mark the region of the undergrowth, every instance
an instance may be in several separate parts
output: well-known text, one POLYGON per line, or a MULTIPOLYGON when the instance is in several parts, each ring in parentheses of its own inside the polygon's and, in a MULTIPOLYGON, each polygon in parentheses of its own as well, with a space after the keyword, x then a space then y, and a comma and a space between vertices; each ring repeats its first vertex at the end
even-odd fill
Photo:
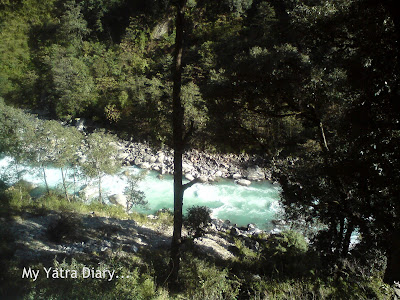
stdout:
POLYGON ((53 191, 33 201, 24 185, 17 185, 0 191, 1 201, 0 259, 1 275, 0 299, 161 299, 256 299, 391 299, 392 292, 389 286, 383 283, 380 274, 363 275, 356 267, 348 267, 346 272, 325 275, 317 258, 308 248, 303 236, 298 233, 290 231, 275 235, 257 238, 258 248, 248 248, 248 240, 238 237, 233 238, 235 258, 227 261, 218 261, 196 255, 197 251, 188 247, 183 255, 180 272, 181 292, 171 295, 167 289, 169 249, 151 250, 147 249, 121 257, 112 254, 104 257, 93 253, 59 260, 55 258, 51 264, 46 266, 37 262, 22 263, 15 257, 14 236, 8 227, 9 217, 16 216, 23 218, 26 213, 38 215, 44 215, 51 211, 57 211, 61 217, 49 225, 47 232, 49 239, 56 243, 59 238, 72 240, 80 233, 81 225, 78 214, 89 214, 124 219, 133 219, 140 224, 151 223, 164 227, 172 225, 173 217, 170 211, 162 211, 157 214, 158 219, 150 220, 145 216, 137 213, 127 214, 122 207, 107 205, 96 202, 88 204, 78 200, 69 202, 59 193, 53 191), (43 268, 74 270, 80 275, 84 266, 102 270, 114 270, 119 277, 112 280, 91 278, 47 278, 43 268), (41 272, 37 280, 21 278, 23 267, 30 267, 41 272))

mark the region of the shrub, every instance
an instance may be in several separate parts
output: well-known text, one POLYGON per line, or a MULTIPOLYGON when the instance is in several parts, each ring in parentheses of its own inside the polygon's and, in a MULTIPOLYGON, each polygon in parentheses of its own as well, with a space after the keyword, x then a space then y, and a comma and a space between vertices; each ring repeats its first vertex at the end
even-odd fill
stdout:
POLYGON ((155 215, 158 217, 156 223, 160 223, 162 227, 172 226, 174 217, 172 210, 166 209, 165 208, 158 211, 157 211, 155 215))
POLYGON ((305 259, 308 248, 308 244, 303 235, 295 231, 284 231, 284 232, 270 236, 267 240, 262 254, 264 258, 264 272, 269 274, 274 273, 284 277, 287 276, 297 276, 304 275, 306 269, 308 269, 307 264, 308 260, 305 259))
POLYGON ((49 224, 47 229, 46 234, 50 241, 58 243, 64 240, 74 240, 78 238, 78 234, 80 226, 80 220, 79 220, 71 215, 62 215, 59 219, 53 221, 49 224))
POLYGON ((194 238, 198 238, 204 236, 206 229, 211 225, 211 219, 210 215, 211 211, 208 207, 204 206, 193 206, 187 209, 187 215, 184 219, 184 226, 189 230, 189 235, 194 238))
POLYGON ((215 266, 199 259, 189 256, 183 261, 181 272, 182 283, 185 288, 185 292, 188 299, 214 300, 223 299, 236 299, 238 294, 239 287, 237 282, 229 278, 229 272, 225 269, 222 270, 215 266))

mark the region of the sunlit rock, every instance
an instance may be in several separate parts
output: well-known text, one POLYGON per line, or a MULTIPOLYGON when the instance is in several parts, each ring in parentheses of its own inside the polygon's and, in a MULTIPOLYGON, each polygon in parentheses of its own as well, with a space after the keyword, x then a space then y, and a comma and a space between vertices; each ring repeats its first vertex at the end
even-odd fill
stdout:
POLYGON ((261 168, 257 166, 255 167, 251 167, 246 170, 247 176, 246 176, 248 180, 255 181, 264 180, 265 178, 265 174, 261 168))
POLYGON ((126 210, 127 206, 127 197, 125 195, 121 194, 115 194, 108 197, 108 198, 110 202, 116 205, 119 205, 125 208, 126 210))
POLYGON ((242 186, 247 186, 251 185, 251 181, 249 180, 244 179, 240 179, 236 181, 236 183, 242 186))
POLYGON ((235 180, 241 179, 242 177, 242 175, 240 174, 236 173, 232 175, 232 178, 235 180))
POLYGON ((186 179, 190 181, 194 180, 194 176, 190 174, 186 174, 185 177, 186 179))
POLYGON ((93 186, 89 185, 87 185, 80 191, 79 192, 79 197, 87 201, 87 200, 91 200, 90 199, 98 196, 98 187, 93 186))
POLYGON ((200 176, 198 179, 200 183, 204 183, 208 182, 208 180, 206 176, 200 176))

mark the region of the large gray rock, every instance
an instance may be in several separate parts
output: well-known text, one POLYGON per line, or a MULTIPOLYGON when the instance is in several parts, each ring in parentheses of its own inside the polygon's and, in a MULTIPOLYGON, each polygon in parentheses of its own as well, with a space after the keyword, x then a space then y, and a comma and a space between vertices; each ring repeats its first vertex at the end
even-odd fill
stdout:
POLYGON ((235 180, 243 178, 242 177, 242 175, 237 173, 236 173, 232 175, 232 178, 235 180))
POLYGON ((251 181, 249 180, 244 179, 240 179, 236 181, 236 183, 242 186, 247 186, 251 185, 251 181))
POLYGON ((202 183, 207 183, 208 181, 207 177, 205 176, 200 176, 198 179, 199 182, 202 183))
POLYGON ((216 177, 221 177, 223 175, 222 171, 218 170, 220 171, 218 171, 213 175, 216 177))
POLYGON ((161 152, 158 154, 157 161, 155 162, 162 163, 163 163, 165 158, 165 154, 161 152))
POLYGON ((118 154, 118 159, 123 160, 129 159, 128 158, 130 155, 131 154, 127 152, 123 152, 118 154))
POLYGON ((125 195, 121 194, 116 194, 109 196, 109 198, 108 198, 110 202, 116 205, 119 205, 126 209, 127 209, 127 197, 125 195))
POLYGON ((193 165, 187 163, 183 163, 182 165, 182 169, 183 173, 190 173, 193 169, 193 165))
POLYGON ((98 197, 99 193, 98 192, 98 187, 96 186, 86 185, 84 188, 79 191, 79 197, 87 201, 93 198, 98 197))
POLYGON ((186 174, 185 177, 186 179, 190 181, 194 180, 194 176, 190 174, 186 174))
POLYGON ((150 168, 150 164, 148 162, 144 162, 142 163, 138 166, 142 169, 149 169, 150 168))
POLYGON ((265 174, 262 169, 257 166, 255 167, 249 167, 247 170, 247 176, 246 176, 248 180, 255 181, 264 180, 265 178, 265 174))

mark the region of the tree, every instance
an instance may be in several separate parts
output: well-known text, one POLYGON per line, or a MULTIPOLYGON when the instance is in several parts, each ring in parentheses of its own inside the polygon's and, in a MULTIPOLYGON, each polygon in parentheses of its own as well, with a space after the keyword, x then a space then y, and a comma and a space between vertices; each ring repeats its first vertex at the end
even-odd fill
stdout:
POLYGON ((81 5, 76 3, 74 0, 71 0, 64 4, 64 14, 60 18, 60 26, 59 30, 60 40, 64 42, 68 46, 80 48, 83 42, 84 37, 88 35, 90 31, 87 27, 87 23, 81 11, 82 9, 81 5))
POLYGON ((106 133, 102 130, 98 130, 87 136, 85 140, 85 146, 86 148, 84 152, 86 159, 81 165, 85 174, 93 178, 97 178, 98 182, 99 201, 103 203, 102 188, 102 178, 107 174, 114 174, 118 170, 120 166, 120 162, 118 161, 116 156, 117 152, 117 148, 116 139, 111 135, 106 133))
POLYGON ((211 224, 211 209, 205 206, 193 206, 187 209, 187 215, 184 219, 184 225, 188 230, 191 237, 195 238, 199 238, 205 235, 207 229, 211 224))
POLYGON ((50 120, 44 122, 39 134, 35 136, 36 141, 44 146, 46 156, 45 154, 46 159, 44 163, 46 165, 60 168, 60 170, 62 177, 62 183, 66 199, 70 201, 69 195, 66 182, 67 172, 66 168, 72 166, 74 161, 75 161, 77 152, 82 142, 83 138, 82 134, 74 127, 68 127, 61 125, 58 121, 50 120))
POLYGON ((82 59, 76 57, 66 48, 57 45, 53 45, 48 49, 48 53, 42 58, 48 70, 46 73, 47 81, 49 81, 44 84, 48 85, 47 90, 51 108, 57 117, 66 119, 77 116, 82 113, 97 100, 97 95, 93 79, 88 68, 82 59))
POLYGON ((124 190, 124 195, 126 196, 127 200, 127 205, 126 210, 128 211, 134 206, 141 206, 145 208, 148 206, 148 201, 144 198, 146 198, 144 192, 138 189, 138 182, 143 179, 143 178, 146 174, 146 171, 141 174, 136 176, 134 175, 129 174, 127 177, 127 183, 128 183, 125 189, 124 190))
POLYGON ((5 154, 11 156, 15 163, 16 173, 19 179, 20 173, 18 169, 20 165, 29 161, 31 156, 30 154, 32 147, 30 143, 35 135, 35 128, 37 121, 33 116, 24 113, 20 110, 12 107, 5 104, 2 98, 0 98, 0 152, 5 154))
POLYGON ((194 122, 189 130, 185 134, 184 123, 184 109, 181 98, 182 74, 183 34, 184 36, 184 16, 186 5, 186 0, 179 0, 177 4, 176 27, 176 34, 174 58, 173 83, 173 138, 174 160, 174 223, 173 236, 171 244, 170 273, 169 282, 172 289, 178 289, 178 275, 180 263, 180 248, 182 241, 182 232, 183 218, 182 211, 184 190, 199 181, 194 180, 184 185, 182 183, 182 155, 188 138, 192 133, 194 129, 194 122))

